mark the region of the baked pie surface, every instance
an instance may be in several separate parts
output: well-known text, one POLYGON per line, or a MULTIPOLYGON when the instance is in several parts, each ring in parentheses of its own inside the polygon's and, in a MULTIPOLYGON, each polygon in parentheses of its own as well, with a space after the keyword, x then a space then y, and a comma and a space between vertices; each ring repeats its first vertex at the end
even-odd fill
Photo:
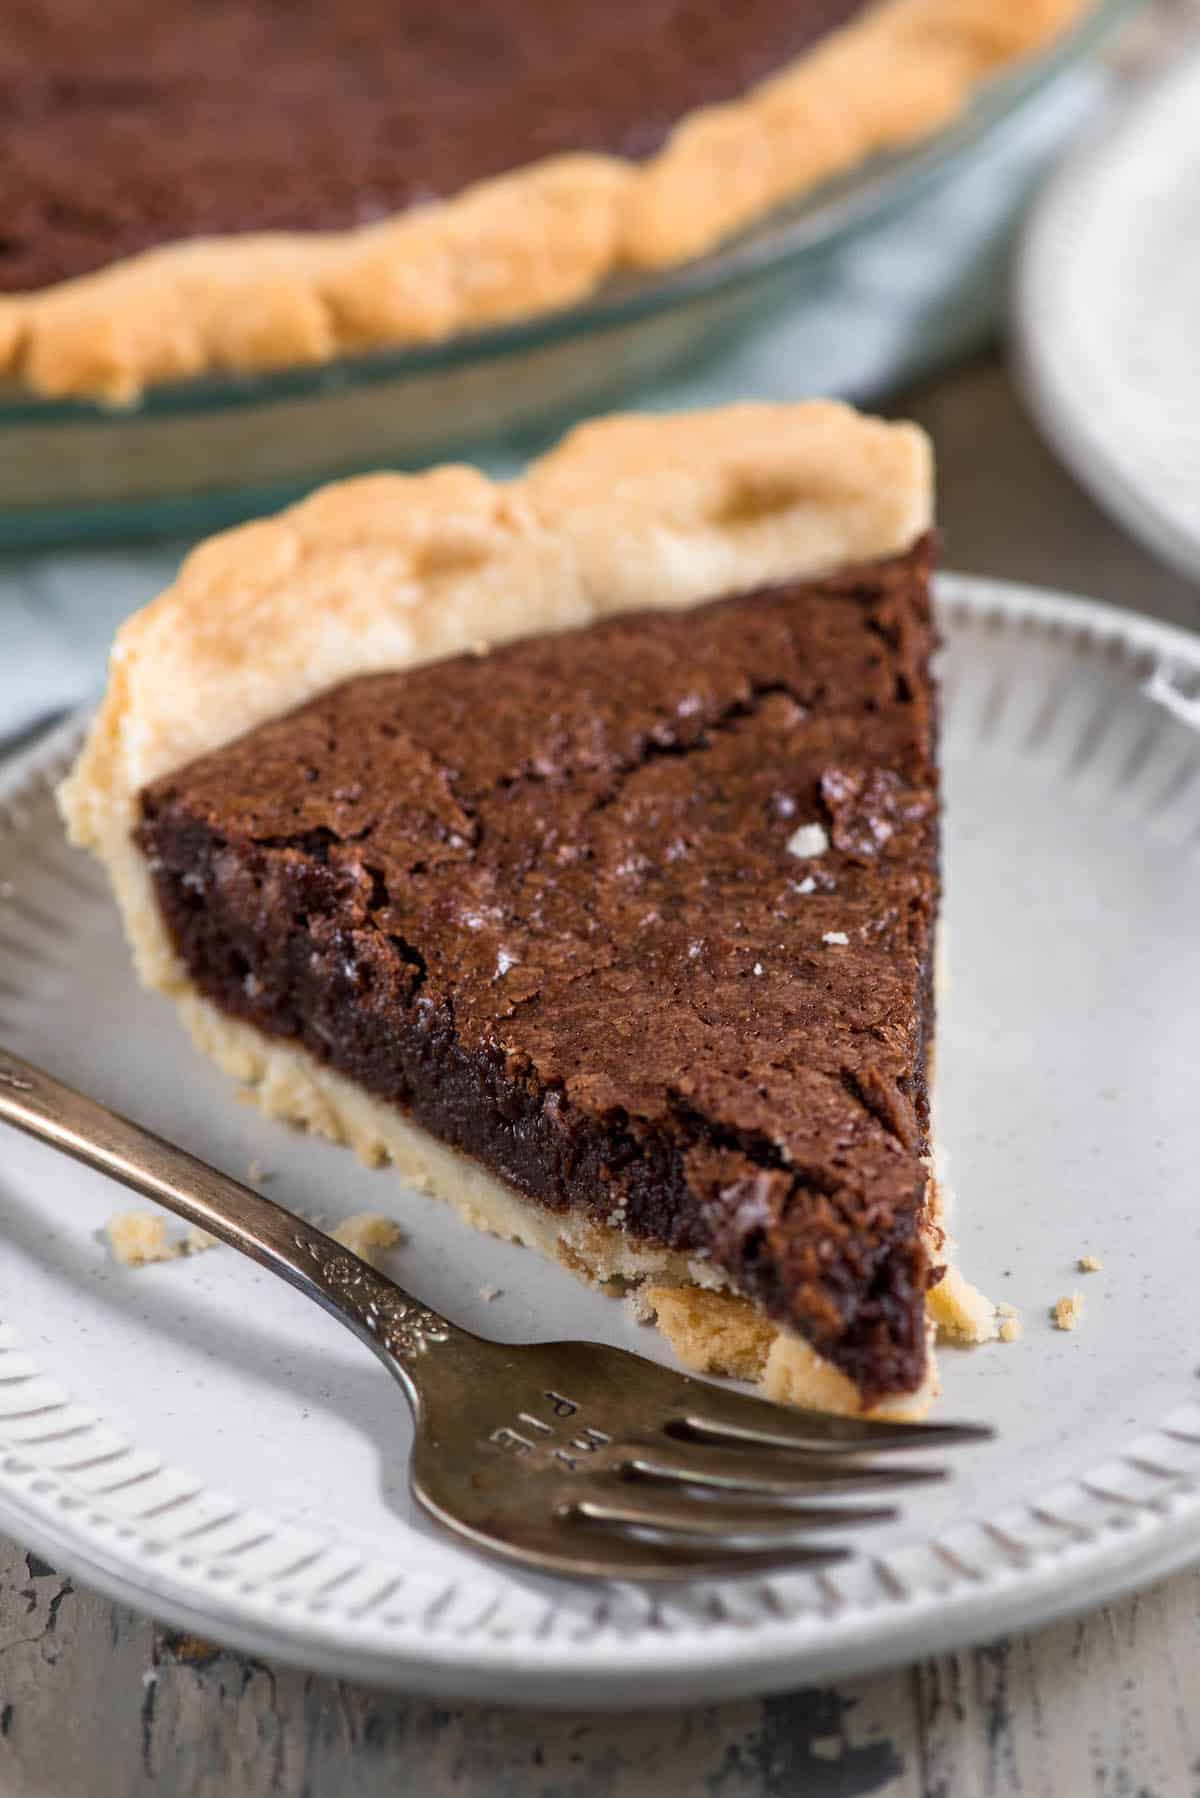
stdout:
POLYGON ((6 223, 0 254, 0 370, 48 394, 92 394, 129 401, 147 385, 211 370, 294 366, 383 345, 423 343, 574 302, 620 267, 656 269, 686 260, 791 197, 873 153, 908 143, 951 119, 980 79, 1051 41, 1086 7, 1079 0, 795 0, 723 6, 712 0, 618 0, 570 9, 569 27, 551 0, 497 0, 462 10, 411 0, 398 9, 372 0, 282 8, 247 0, 213 11, 192 1, 111 0, 100 32, 84 0, 30 0, 7 22, 0 54, 7 146, 0 184, 6 223))
POLYGON ((930 465, 921 433, 817 404, 590 424, 509 488, 462 469, 352 482, 198 550, 174 589, 125 626, 114 653, 111 688, 62 801, 74 835, 108 862, 144 979, 178 998, 199 1044, 252 1087, 267 1109, 317 1125, 450 1197, 475 1221, 531 1241, 591 1276, 640 1282, 672 1339, 691 1362, 762 1375, 775 1395, 831 1404, 917 1404, 932 1391, 926 1292, 941 1243, 931 1190, 926 1086, 938 883, 936 771, 928 598, 930 465))

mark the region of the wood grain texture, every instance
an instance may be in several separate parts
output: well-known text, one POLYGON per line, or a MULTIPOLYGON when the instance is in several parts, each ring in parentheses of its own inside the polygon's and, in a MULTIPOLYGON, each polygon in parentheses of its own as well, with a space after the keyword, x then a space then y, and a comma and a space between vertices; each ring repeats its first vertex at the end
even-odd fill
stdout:
POLYGON ((1200 1569, 1120 1603, 1044 1631, 918 1663, 914 1668, 773 1698, 654 1714, 546 1713, 405 1699, 263 1663, 169 1631, 80 1590, 13 1544, 0 1544, 0 1793, 9 1798, 373 1798, 407 1792, 425 1798, 790 1798, 1070 1798, 1195 1798, 1200 1792, 1200 1569))

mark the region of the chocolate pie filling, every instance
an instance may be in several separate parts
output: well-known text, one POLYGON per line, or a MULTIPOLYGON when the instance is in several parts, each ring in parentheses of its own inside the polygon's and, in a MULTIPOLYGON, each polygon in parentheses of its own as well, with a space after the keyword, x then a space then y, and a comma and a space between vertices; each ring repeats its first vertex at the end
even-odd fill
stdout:
POLYGON ((932 942, 939 890, 928 539, 903 557, 818 580, 728 597, 688 611, 639 613, 426 666, 353 679, 147 788, 139 834, 170 931, 195 985, 221 1009, 305 1048, 552 1212, 573 1212, 702 1258, 851 1377, 868 1401, 917 1386, 925 1366, 924 1296, 931 1269, 918 1229, 925 1203, 932 942))

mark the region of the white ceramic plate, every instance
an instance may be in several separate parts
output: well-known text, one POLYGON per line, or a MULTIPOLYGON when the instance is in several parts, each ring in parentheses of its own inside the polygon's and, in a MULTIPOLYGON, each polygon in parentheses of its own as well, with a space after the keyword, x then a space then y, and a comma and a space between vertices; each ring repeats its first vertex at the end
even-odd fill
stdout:
MULTIPOLYGON (((995 1444, 957 1451, 955 1481, 907 1501, 902 1523, 861 1537, 862 1555, 843 1569, 654 1597, 514 1577, 455 1547, 412 1513, 403 1488, 407 1425, 396 1389, 345 1332, 252 1265, 225 1250, 135 1272, 112 1265, 97 1231, 128 1195, 10 1131, 0 1139, 0 1527, 107 1592, 219 1639, 337 1672, 433 1692, 545 1704, 634 1705, 779 1688, 984 1636, 1084 1605, 1200 1554, 1200 1456, 1195 1287, 1200 1248, 1195 1126, 1200 1054, 1200 648, 1194 640, 1112 610, 981 582, 944 581, 950 988, 944 1000, 938 1063, 941 1128, 961 1206, 959 1237, 967 1270, 1026 1317, 1022 1342, 944 1356, 944 1414, 992 1421, 995 1444), (1088 1308, 1075 1334, 1054 1332, 1047 1307, 1078 1286, 1088 1308), (1101 1257, 1102 1274, 1075 1271, 1082 1252, 1101 1257)), ((617 1304, 519 1249, 469 1233, 446 1212, 337 1150, 261 1120, 186 1046, 166 1005, 135 988, 108 901, 89 865, 63 845, 48 792, 72 745, 61 737, 11 777, 0 817, 0 1039, 242 1176, 253 1157, 275 1175, 267 1190, 331 1220, 360 1209, 395 1209, 409 1234, 394 1271, 449 1315, 499 1335, 590 1334, 655 1352, 655 1340, 617 1304)))
POLYGON ((1025 390, 1044 433, 1100 503, 1146 544, 1190 577, 1200 576, 1200 136, 1200 56, 1199 52, 1184 59, 1113 117, 1106 117, 1052 181, 1027 230, 1017 271, 1016 319, 1025 390))

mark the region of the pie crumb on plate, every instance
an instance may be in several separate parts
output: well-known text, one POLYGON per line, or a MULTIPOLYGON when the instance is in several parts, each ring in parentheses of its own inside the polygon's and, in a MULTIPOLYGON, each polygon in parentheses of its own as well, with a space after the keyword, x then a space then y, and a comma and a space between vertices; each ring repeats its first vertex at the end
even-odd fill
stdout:
POLYGON ((1082 1318, 1084 1310, 1084 1298, 1081 1292, 1076 1291, 1058 1299, 1051 1310, 1052 1321, 1057 1329, 1064 1331, 1074 1331, 1082 1318))
POLYGON ((203 1252, 217 1245, 219 1239, 197 1226, 190 1226, 182 1236, 170 1236, 167 1218, 156 1212, 127 1212, 114 1214, 104 1226, 115 1261, 125 1266, 136 1267, 173 1260, 203 1252))
POLYGON ((372 1265, 378 1265, 379 1256, 402 1241, 402 1233, 395 1221, 380 1213, 360 1213, 347 1218, 331 1231, 332 1239, 372 1265))

